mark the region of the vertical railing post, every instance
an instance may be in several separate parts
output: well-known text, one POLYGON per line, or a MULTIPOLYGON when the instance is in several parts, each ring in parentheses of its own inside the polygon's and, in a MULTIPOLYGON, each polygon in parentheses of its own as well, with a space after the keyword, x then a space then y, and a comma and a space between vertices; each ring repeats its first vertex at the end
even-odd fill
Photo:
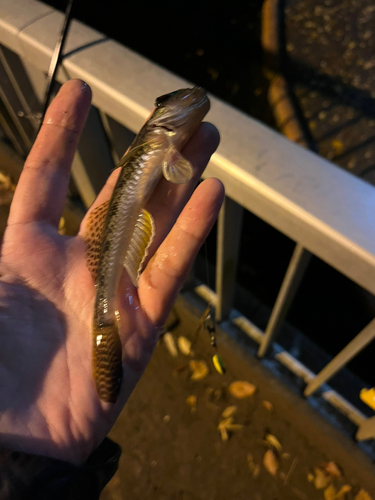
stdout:
POLYGON ((270 344, 277 334, 280 327, 289 309, 309 263, 311 254, 298 243, 297 242, 279 292, 266 328, 265 333, 258 351, 258 356, 263 358, 270 344))
POLYGON ((89 113, 87 121, 78 145, 78 151, 75 156, 72 167, 72 175, 75 183, 86 208, 90 206, 100 191, 114 167, 109 142, 102 124, 98 110, 92 106, 89 113))
POLYGON ((355 436, 358 441, 363 441, 371 438, 375 438, 375 416, 368 418, 361 423, 357 431, 356 436, 355 436))
POLYGON ((228 317, 232 306, 234 294, 240 242, 242 224, 243 208, 230 198, 226 197, 218 218, 217 243, 216 282, 217 301, 216 308, 216 321, 222 321, 228 317))
POLYGON ((375 338, 375 318, 335 356, 309 383, 304 391, 304 395, 307 397, 311 396, 319 387, 339 371, 365 347, 375 338))

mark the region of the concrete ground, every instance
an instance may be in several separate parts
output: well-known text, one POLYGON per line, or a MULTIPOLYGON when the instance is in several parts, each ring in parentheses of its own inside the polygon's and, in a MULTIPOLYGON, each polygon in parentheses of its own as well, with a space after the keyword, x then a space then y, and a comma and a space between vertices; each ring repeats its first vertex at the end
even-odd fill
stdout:
POLYGON ((212 499, 261 500, 334 499, 361 500, 375 498, 374 466, 359 450, 354 443, 340 435, 336 430, 324 421, 300 398, 288 390, 262 366, 259 361, 222 332, 218 332, 218 350, 228 370, 222 375, 215 371, 211 361, 213 353, 207 333, 203 329, 194 343, 195 334, 202 308, 193 306, 182 294, 177 301, 171 321, 178 319, 178 325, 171 329, 175 342, 181 334, 193 340, 193 356, 187 357, 180 353, 175 358, 170 354, 163 340, 159 342, 150 364, 109 436, 121 446, 123 451, 119 469, 102 494, 103 500, 138 499, 212 499), (237 380, 250 382, 256 387, 255 394, 239 400, 231 394, 230 384, 237 380), (225 441, 217 427, 224 420, 223 411, 230 406, 237 406, 231 422, 235 427, 228 431, 229 440, 225 441), (209 368, 209 374, 201 380, 191 381, 192 372, 189 364, 191 360, 203 360, 209 368), (196 397, 196 405, 192 410, 191 403, 196 397))
POLYGON ((271 84, 269 97, 278 126, 289 138, 312 149, 333 162, 370 183, 375 184, 375 75, 374 38, 375 7, 369 0, 359 0, 348 2, 337 0, 326 0, 319 2, 312 0, 266 0, 263 12, 263 47, 269 54, 269 67, 278 74, 271 84))

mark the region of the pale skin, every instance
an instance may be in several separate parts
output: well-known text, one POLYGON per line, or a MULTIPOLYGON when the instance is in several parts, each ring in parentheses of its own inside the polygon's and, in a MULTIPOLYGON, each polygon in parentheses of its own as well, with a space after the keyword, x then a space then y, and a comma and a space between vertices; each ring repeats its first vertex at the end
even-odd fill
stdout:
POLYGON ((15 193, 2 246, 0 268, 0 444, 16 450, 48 456, 80 465, 101 442, 110 430, 147 365, 168 314, 198 251, 215 221, 224 196, 223 185, 217 179, 208 179, 195 188, 203 170, 219 142, 217 130, 210 124, 204 123, 184 149, 183 154, 194 166, 195 176, 188 184, 176 186, 162 179, 147 206, 155 219, 156 235, 138 289, 134 288, 124 272, 121 279, 119 291, 120 334, 123 347, 123 384, 117 404, 103 403, 97 395, 91 367, 92 349, 91 327, 95 288, 85 262, 85 230, 87 219, 92 209, 109 199, 119 172, 114 171, 83 221, 78 237, 59 236, 57 229, 64 205, 72 159, 90 107, 91 93, 89 87, 79 80, 71 80, 63 86, 47 112, 42 128, 26 162, 15 193))

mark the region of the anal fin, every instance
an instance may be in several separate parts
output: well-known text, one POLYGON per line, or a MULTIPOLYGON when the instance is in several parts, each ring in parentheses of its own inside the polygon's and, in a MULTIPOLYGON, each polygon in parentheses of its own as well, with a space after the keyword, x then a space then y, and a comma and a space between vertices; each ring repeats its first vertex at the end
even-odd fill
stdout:
POLYGON ((134 286, 138 288, 138 283, 142 268, 143 263, 147 255, 149 246, 150 246, 153 240, 155 232, 155 225, 151 214, 147 210, 143 209, 137 220, 131 240, 123 262, 126 270, 134 286))
POLYGON ((95 284, 96 283, 98 266, 99 262, 101 245, 103 237, 103 232, 104 228, 109 205, 109 201, 107 201, 100 205, 93 210, 88 219, 85 238, 86 244, 86 264, 95 284))

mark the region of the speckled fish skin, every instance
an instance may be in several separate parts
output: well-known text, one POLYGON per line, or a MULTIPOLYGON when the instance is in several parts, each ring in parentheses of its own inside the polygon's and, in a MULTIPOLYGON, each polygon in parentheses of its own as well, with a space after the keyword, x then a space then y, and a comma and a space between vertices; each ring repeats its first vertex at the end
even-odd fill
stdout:
POLYGON ((106 402, 115 403, 120 392, 122 380, 122 350, 119 332, 119 320, 115 303, 116 295, 123 266, 123 260, 129 246, 137 219, 162 175, 162 165, 167 153, 173 149, 179 152, 197 130, 202 120, 209 109, 209 101, 203 89, 196 87, 192 89, 184 89, 162 96, 156 100, 154 112, 134 140, 129 150, 120 161, 121 171, 110 201, 103 232, 99 262, 97 270, 96 293, 93 322, 93 373, 99 398, 106 402))

